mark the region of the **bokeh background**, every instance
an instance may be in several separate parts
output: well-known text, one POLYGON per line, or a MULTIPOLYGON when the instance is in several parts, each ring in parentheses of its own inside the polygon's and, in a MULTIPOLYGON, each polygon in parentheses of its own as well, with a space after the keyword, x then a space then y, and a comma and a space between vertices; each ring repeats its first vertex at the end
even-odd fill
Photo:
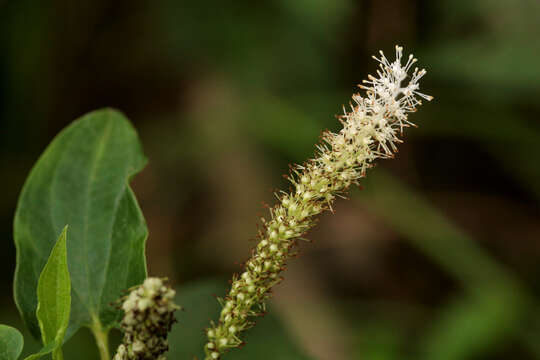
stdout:
MULTIPOLYGON (((411 117, 420 128, 408 129, 396 160, 380 162, 363 183, 364 190, 353 190, 350 199, 337 201, 335 215, 325 214, 309 237, 315 242, 301 246, 302 255, 291 262, 283 283, 276 288, 269 317, 262 318, 242 350, 231 352, 225 359, 266 359, 377 360, 540 359, 540 2, 535 0, 365 0, 271 0, 257 1, 117 0, 69 1, 0 0, 0 164, 1 168, 0 231, 3 240, 0 255, 0 322, 23 328, 11 297, 15 254, 12 237, 12 221, 17 198, 29 170, 54 135, 74 119, 88 111, 107 106, 120 109, 135 123, 150 163, 132 184, 149 225, 148 258, 150 274, 169 277, 177 286, 184 308, 171 340, 171 359, 191 359, 203 341, 202 329, 218 312, 213 294, 222 295, 228 278, 248 256, 259 215, 267 214, 261 202, 272 203, 274 189, 288 187, 283 177, 289 163, 300 162, 311 156, 322 129, 339 130, 334 114, 339 114, 360 81, 377 68, 370 56, 380 49, 391 55, 395 44, 401 44, 429 70, 421 89, 436 98, 411 117)), ((97 359, 89 333, 81 333, 66 345, 66 359, 97 359)), ((26 353, 39 346, 27 338, 26 353)))

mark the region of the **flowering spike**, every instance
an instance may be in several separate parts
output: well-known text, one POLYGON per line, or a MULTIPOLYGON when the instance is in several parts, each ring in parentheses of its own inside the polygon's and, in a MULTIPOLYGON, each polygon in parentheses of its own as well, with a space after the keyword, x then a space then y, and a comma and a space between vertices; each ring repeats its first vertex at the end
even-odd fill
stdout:
POLYGON ((121 307, 125 314, 120 326, 124 334, 123 342, 119 346, 113 360, 140 360, 149 359, 166 360, 165 354, 168 349, 167 335, 175 321, 174 312, 181 308, 173 302, 175 291, 166 285, 164 280, 159 278, 147 278, 142 285, 136 287, 125 297, 121 307))
POLYGON ((342 197, 351 184, 357 184, 377 159, 392 158, 397 150, 397 144, 402 142, 398 137, 405 127, 415 125, 408 120, 408 113, 414 112, 421 103, 420 98, 431 100, 431 96, 419 92, 418 82, 427 71, 415 68, 408 82, 404 83, 412 66, 416 61, 413 55, 408 55, 406 63, 402 65, 403 47, 395 46, 395 61, 390 62, 381 50, 379 58, 372 56, 379 64, 378 77, 370 75, 358 86, 366 91, 365 97, 357 93, 352 96, 354 104, 349 112, 344 108, 344 115, 337 117, 344 127, 337 133, 326 131, 322 133, 320 144, 316 145, 316 156, 303 164, 291 167, 288 178, 292 186, 290 193, 278 196, 278 202, 270 211, 270 219, 263 221, 264 226, 258 237, 259 243, 245 264, 244 271, 240 276, 234 276, 230 291, 222 302, 222 309, 218 324, 213 322, 207 330, 208 342, 205 347, 206 360, 217 360, 230 349, 241 346, 242 342, 239 335, 254 324, 249 318, 265 312, 265 300, 269 298, 273 286, 284 279, 278 275, 286 269, 286 262, 297 254, 293 249, 298 240, 302 240, 305 233, 315 226, 319 214, 325 210, 334 211, 332 205, 336 196, 342 197))

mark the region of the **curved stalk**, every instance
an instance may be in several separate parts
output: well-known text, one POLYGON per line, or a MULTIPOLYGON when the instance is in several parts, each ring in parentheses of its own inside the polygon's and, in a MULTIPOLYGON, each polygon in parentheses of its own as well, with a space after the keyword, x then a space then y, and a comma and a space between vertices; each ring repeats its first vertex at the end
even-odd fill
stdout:
POLYGON ((243 273, 233 277, 231 288, 225 298, 219 300, 223 306, 218 323, 213 323, 207 330, 208 341, 205 346, 206 360, 216 360, 232 348, 239 347, 243 342, 239 335, 254 324, 251 318, 265 313, 265 301, 269 298, 272 287, 281 281, 280 273, 286 268, 286 262, 294 256, 297 242, 316 224, 317 216, 326 210, 332 211, 332 205, 336 197, 345 195, 348 188, 365 176, 366 170, 373 166, 376 160, 394 157, 404 127, 413 125, 408 119, 408 113, 416 111, 416 106, 421 104, 420 98, 431 100, 431 96, 420 93, 418 81, 426 72, 415 68, 407 85, 401 83, 408 77, 407 73, 416 60, 411 54, 402 65, 402 48, 396 45, 396 60, 390 63, 381 51, 381 58, 375 58, 379 63, 378 78, 371 76, 359 87, 367 91, 364 97, 358 94, 353 96, 354 106, 340 118, 343 128, 339 133, 324 132, 315 157, 303 164, 292 167, 289 177, 292 187, 290 191, 277 194, 278 202, 270 211, 270 219, 261 219, 262 225, 258 235, 258 244, 245 264, 243 273))
POLYGON ((97 346, 99 350, 100 360, 111 360, 111 357, 109 347, 108 335, 109 331, 107 330, 104 331, 101 324, 98 319, 94 319, 93 324, 90 329, 93 334, 96 341, 97 346))

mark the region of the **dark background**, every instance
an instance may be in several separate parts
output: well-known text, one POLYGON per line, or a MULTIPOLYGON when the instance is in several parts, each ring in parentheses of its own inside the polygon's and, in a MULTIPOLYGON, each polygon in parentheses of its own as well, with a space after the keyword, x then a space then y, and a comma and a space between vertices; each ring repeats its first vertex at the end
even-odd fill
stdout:
MULTIPOLYGON (((0 322, 20 327, 11 294, 15 254, 12 237, 12 221, 18 195, 30 168, 55 134, 80 115, 107 105, 122 110, 137 127, 150 164, 132 183, 149 226, 148 255, 150 275, 168 276, 179 288, 210 278, 228 278, 248 255, 249 239, 255 237, 258 215, 267 213, 260 202, 273 203, 273 189, 288 187, 282 176, 290 162, 301 162, 311 156, 322 129, 339 130, 335 116, 347 104, 358 83, 377 68, 370 56, 382 48, 390 56, 396 43, 404 46, 406 53, 413 52, 428 72, 421 84, 422 91, 436 98, 410 117, 420 128, 408 129, 396 160, 382 162, 368 174, 363 191, 353 190, 350 201, 338 200, 335 215, 325 214, 310 236, 316 242, 302 246, 302 255, 291 262, 283 284, 276 289, 272 307, 295 344, 314 359, 540 359, 540 101, 540 2, 533 0, 352 1, 346 0, 185 1, 181 0, 0 1, 0 165, 1 169, 0 230, 3 241, 0 263, 0 322)), ((67 359, 96 356, 91 350, 80 352, 89 340, 83 335, 65 350, 67 359)))

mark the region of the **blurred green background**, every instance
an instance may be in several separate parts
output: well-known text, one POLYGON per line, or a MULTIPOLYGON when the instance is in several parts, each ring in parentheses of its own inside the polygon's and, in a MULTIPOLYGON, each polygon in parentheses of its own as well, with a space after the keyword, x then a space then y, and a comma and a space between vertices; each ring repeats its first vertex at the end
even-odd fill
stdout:
MULTIPOLYGON (((150 275, 168 276, 178 288, 180 302, 184 307, 171 339, 171 359, 192 359, 204 342, 202 330, 218 310, 213 294, 222 295, 228 279, 248 256, 258 217, 266 212, 260 202, 273 203, 273 189, 288 187, 282 176, 291 162, 300 162, 312 155, 322 129, 340 129, 335 118, 363 78, 377 69, 370 56, 380 49, 391 55, 396 43, 418 56, 420 65, 429 69, 421 89, 436 98, 410 117, 420 128, 408 129, 396 160, 381 162, 363 182, 364 190, 353 190, 350 201, 338 200, 335 215, 326 214, 310 236, 316 242, 301 246, 302 255, 291 262, 283 283, 275 290, 270 317, 263 318, 248 337, 246 348, 231 352, 225 359, 364 359, 375 360, 540 359, 540 65, 540 2, 536 0, 412 0, 408 1, 296 0, 233 1, 135 0, 52 1, 0 0, 0 164, 1 168, 0 229, 3 240, 0 265, 0 322, 22 328, 11 296, 15 254, 12 237, 12 221, 18 195, 29 170, 54 135, 75 118, 95 108, 110 106, 123 110, 137 127, 150 163, 132 184, 151 230, 147 246, 150 275)), ((66 359, 97 359, 90 335, 82 332, 66 344, 66 359)), ((38 347, 28 336, 25 354, 38 347)))

